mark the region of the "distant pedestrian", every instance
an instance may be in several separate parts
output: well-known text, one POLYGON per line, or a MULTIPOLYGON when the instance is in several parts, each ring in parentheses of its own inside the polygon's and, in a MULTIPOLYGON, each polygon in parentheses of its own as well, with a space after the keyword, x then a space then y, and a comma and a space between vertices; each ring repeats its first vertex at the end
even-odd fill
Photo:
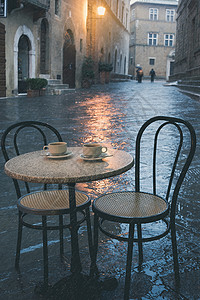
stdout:
POLYGON ((141 67, 137 67, 139 68, 136 70, 137 77, 136 78, 139 84, 140 83, 142 82, 143 72, 143 71, 141 67))
POLYGON ((153 68, 152 68, 149 73, 149 74, 151 77, 151 82, 154 82, 154 77, 155 79, 156 74, 153 68))

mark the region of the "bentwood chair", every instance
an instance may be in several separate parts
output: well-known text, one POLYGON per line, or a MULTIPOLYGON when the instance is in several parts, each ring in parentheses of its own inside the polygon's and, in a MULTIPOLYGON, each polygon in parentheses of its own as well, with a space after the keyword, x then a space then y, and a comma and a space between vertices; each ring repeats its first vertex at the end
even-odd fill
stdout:
MULTIPOLYGON (((44 273, 44 288, 48 286, 48 258, 47 235, 47 230, 59 230, 60 240, 60 256, 63 257, 64 250, 63 243, 63 229, 68 228, 70 229, 70 224, 65 224, 63 217, 65 215, 69 215, 70 211, 69 204, 69 193, 68 189, 63 189, 61 185, 56 185, 56 190, 54 184, 52 189, 51 185, 44 184, 41 191, 36 191, 39 186, 32 186, 33 193, 31 190, 30 183, 25 182, 25 186, 17 180, 13 179, 14 184, 18 200, 17 205, 19 214, 17 247, 16 250, 15 266, 18 270, 19 265, 22 235, 22 230, 23 226, 34 229, 42 230, 43 238, 43 251, 44 273), (41 216, 41 222, 34 224, 34 221, 29 217, 30 215, 41 216), (58 216, 58 222, 47 221, 47 216, 58 216)), ((43 146, 49 144, 47 143, 55 140, 62 141, 62 137, 56 129, 48 124, 36 121, 26 121, 14 124, 7 128, 3 134, 1 141, 2 152, 6 161, 7 161, 14 156, 22 154, 26 152, 34 151, 43 149, 43 146)), ((76 191, 77 212, 81 215, 78 219, 77 226, 79 227, 82 222, 86 220, 87 224, 89 248, 90 254, 91 256, 92 246, 92 237, 89 208, 91 201, 87 195, 80 191, 76 191)))
MULTIPOLYGON (((145 122, 137 134, 135 154, 135 191, 125 191, 106 194, 99 197, 93 202, 94 220, 94 236, 95 258, 97 258, 98 240, 98 229, 106 235, 117 240, 128 242, 127 258, 124 297, 125 300, 129 299, 131 275, 131 271, 133 247, 134 242, 138 243, 139 261, 139 270, 143 261, 143 243, 160 239, 171 232, 171 237, 173 252, 173 258, 176 288, 178 288, 180 283, 176 236, 175 221, 177 198, 182 184, 187 171, 195 153, 196 141, 195 131, 190 123, 177 118, 161 116, 156 116, 145 122), (125 223, 128 227, 128 236, 117 234, 108 230, 110 222, 125 223), (154 235, 148 236, 149 231, 144 234, 145 226, 152 223, 159 228, 164 230, 154 237, 154 235), (150 183, 145 183, 150 177, 150 183), (135 227, 138 234, 135 237, 135 227)), ((98 269, 94 269, 98 274, 98 269)))

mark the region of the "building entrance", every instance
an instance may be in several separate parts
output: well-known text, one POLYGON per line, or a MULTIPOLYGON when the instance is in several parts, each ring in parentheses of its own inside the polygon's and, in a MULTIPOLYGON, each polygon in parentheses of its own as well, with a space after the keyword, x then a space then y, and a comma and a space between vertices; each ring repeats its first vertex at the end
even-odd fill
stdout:
POLYGON ((65 40, 63 48, 63 83, 65 84, 69 84, 70 89, 75 87, 75 82, 76 56, 76 52, 74 43, 74 39, 73 34, 71 30, 67 30, 65 34, 65 40))
POLYGON ((18 93, 26 93, 27 91, 27 87, 26 80, 29 76, 29 53, 30 47, 28 38, 26 35, 22 35, 19 40, 18 49, 18 93))

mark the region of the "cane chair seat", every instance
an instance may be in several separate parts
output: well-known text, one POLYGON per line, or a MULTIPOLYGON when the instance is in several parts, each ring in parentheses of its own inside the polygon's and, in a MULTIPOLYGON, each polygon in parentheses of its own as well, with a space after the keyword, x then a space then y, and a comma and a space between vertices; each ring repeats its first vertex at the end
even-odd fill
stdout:
POLYGON ((139 192, 119 192, 117 193, 112 193, 101 196, 96 200, 93 206, 94 210, 99 212, 98 213, 103 219, 106 215, 107 220, 110 216, 110 219, 114 220, 118 220, 130 223, 130 219, 136 223, 139 221, 141 224, 141 218, 143 222, 150 222, 152 218, 159 219, 168 213, 169 204, 165 200, 158 196, 151 194, 139 192))
MULTIPOLYGON (((22 236, 22 229, 26 227, 42 231, 43 249, 44 284, 44 292, 48 287, 48 248, 47 231, 57 230, 59 232, 60 252, 61 259, 64 254, 64 243, 63 230, 66 229, 72 230, 71 213, 74 212, 79 212, 79 216, 77 218, 76 231, 84 221, 86 221, 90 256, 92 256, 92 238, 90 216, 90 206, 91 202, 88 196, 82 192, 75 191, 76 204, 76 208, 69 208, 70 192, 70 188, 66 191, 60 183, 55 189, 46 184, 37 187, 39 191, 35 191, 34 184, 32 187, 31 183, 23 182, 13 179, 14 184, 17 196, 18 218, 18 232, 16 252, 15 262, 15 266, 18 270, 21 252, 22 236), (35 222, 35 215, 42 220, 35 222)), ((1 139, 1 148, 6 162, 15 156, 31 151, 40 150, 51 141, 56 141, 63 142, 62 138, 59 132, 53 127, 46 123, 35 121, 24 121, 9 126, 4 132, 1 139)))
MULTIPOLYGON (((48 215, 65 214, 69 213, 70 208, 69 205, 69 191, 67 190, 46 190, 44 191, 36 192, 28 194, 22 197, 18 200, 18 209, 24 212, 33 214, 48 215)), ((90 201, 87 195, 81 192, 77 191, 76 192, 75 194, 76 198, 77 210, 81 209, 82 210, 84 209, 84 205, 89 206, 90 205, 90 201)))
POLYGON ((176 287, 180 288, 180 281, 177 248, 175 219, 178 194, 183 181, 194 155, 196 146, 196 135, 193 126, 187 121, 173 117, 157 116, 146 121, 139 130, 136 137, 135 152, 135 190, 118 192, 103 195, 94 200, 92 206, 94 213, 94 240, 95 260, 93 272, 98 273, 97 267, 95 264, 97 260, 99 230, 108 237, 127 242, 128 244, 125 282, 124 291, 124 300, 129 300, 131 276, 131 272, 133 253, 133 242, 138 244, 139 261, 139 271, 143 262, 143 243, 158 240, 171 233, 171 237, 174 267, 175 283, 176 287), (119 224, 126 223, 128 230, 128 235, 119 233, 113 229, 113 226, 105 226, 109 223, 115 226, 114 222, 119 224), (151 188, 151 193, 141 191, 141 186, 151 188), (152 230, 152 226, 159 227, 158 230, 152 230), (159 192, 164 198, 157 196, 159 192), (147 225, 143 226, 144 222, 147 225), (166 226, 159 226, 161 224, 166 226))

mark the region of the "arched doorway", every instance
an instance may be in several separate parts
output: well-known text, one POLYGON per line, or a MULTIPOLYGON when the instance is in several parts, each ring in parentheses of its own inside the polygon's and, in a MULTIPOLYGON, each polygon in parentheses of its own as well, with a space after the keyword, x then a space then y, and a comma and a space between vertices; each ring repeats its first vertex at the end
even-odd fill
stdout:
POLYGON ((48 23, 46 19, 43 19, 41 23, 41 36, 40 43, 41 41, 40 50, 40 74, 48 74, 49 72, 49 44, 48 46, 49 40, 49 28, 48 23))
POLYGON ((22 48, 23 40, 21 43, 20 40, 23 35, 24 40, 26 37, 26 41, 24 41, 25 45, 29 49, 28 53, 28 57, 26 58, 28 61, 28 76, 26 77, 34 78, 35 76, 35 46, 34 37, 31 31, 27 26, 23 25, 19 26, 16 32, 14 39, 14 89, 13 89, 15 94, 19 93, 19 86, 18 88, 19 82, 18 68, 19 62, 19 52, 23 52, 22 48), (20 50, 19 47, 19 42, 20 42, 20 46, 20 50))
POLYGON ((108 62, 110 65, 111 61, 111 55, 109 51, 108 58, 108 62))
POLYGON ((124 75, 126 75, 126 56, 124 59, 124 75))
POLYGON ((71 30, 67 30, 65 33, 64 39, 63 52, 63 83, 65 84, 69 84, 70 89, 75 87, 75 80, 76 60, 76 52, 74 42, 74 38, 73 34, 71 30))
POLYGON ((175 52, 173 49, 169 54, 167 58, 166 74, 166 80, 169 80, 169 77, 174 74, 174 68, 175 56, 175 52))
POLYGON ((122 73, 122 53, 120 56, 120 73, 122 73))
POLYGON ((18 93, 25 93, 27 90, 26 80, 29 76, 29 59, 30 43, 28 38, 26 35, 22 35, 19 40, 18 47, 18 93))
POLYGON ((115 50, 114 64, 114 71, 116 74, 117 66, 117 50, 115 50))

